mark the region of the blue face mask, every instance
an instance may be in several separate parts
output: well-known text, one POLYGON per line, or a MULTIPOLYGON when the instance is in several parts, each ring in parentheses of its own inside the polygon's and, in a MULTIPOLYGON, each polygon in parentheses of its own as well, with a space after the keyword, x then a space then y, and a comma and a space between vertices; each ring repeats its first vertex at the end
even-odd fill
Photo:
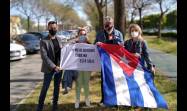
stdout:
POLYGON ((86 40, 86 36, 85 35, 81 35, 79 38, 79 42, 85 42, 86 40))

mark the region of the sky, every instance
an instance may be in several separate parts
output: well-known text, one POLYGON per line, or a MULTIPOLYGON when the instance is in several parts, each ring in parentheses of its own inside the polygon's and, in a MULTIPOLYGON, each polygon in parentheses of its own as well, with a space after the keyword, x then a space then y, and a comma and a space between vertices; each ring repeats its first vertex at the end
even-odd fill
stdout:
MULTIPOLYGON (((82 5, 74 5, 76 6, 72 8, 78 13, 78 14, 80 18, 86 21, 88 25, 90 25, 90 21, 87 20, 87 16, 84 12, 82 7, 80 6, 82 5)), ((147 14, 146 15, 159 13, 158 5, 157 7, 151 10, 149 10, 143 13, 143 14, 147 14)), ((24 17, 26 17, 24 15, 15 9, 11 9, 10 11, 10 15, 20 15, 24 17)), ((177 4, 173 5, 171 5, 171 10, 177 9, 177 4)), ((42 17, 40 23, 41 21, 41 26, 43 24, 44 26, 45 22, 45 19, 43 18, 42 17)), ((52 16, 50 20, 54 20, 54 19, 52 16)), ((138 17, 134 18, 136 19, 140 18, 138 17)), ((34 21, 37 23, 37 22, 35 19, 34 21)))
MULTIPOLYGON (((87 20, 87 15, 84 12, 81 6, 73 7, 74 9, 77 13, 81 19, 82 18, 83 20, 87 20)), ((10 10, 10 15, 20 15, 24 17, 26 17, 23 14, 16 10, 14 7, 13 9, 10 10)), ((41 22, 41 24, 45 24, 45 19, 44 18, 41 18, 41 21, 40 22, 41 22)), ((50 20, 54 20, 54 18, 52 16, 50 20)), ((34 20, 37 23, 37 21, 36 20, 34 20)), ((88 21, 87 21, 88 22, 88 21)), ((89 24, 89 23, 88 24, 89 24)))

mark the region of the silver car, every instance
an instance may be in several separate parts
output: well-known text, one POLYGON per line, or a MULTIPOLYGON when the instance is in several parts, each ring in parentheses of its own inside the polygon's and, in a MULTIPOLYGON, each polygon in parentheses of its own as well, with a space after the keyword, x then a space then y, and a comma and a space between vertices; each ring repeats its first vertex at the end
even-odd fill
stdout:
POLYGON ((13 41, 10 41, 10 60, 20 60, 26 57, 26 51, 24 47, 25 46, 19 45, 21 44, 17 44, 13 41))

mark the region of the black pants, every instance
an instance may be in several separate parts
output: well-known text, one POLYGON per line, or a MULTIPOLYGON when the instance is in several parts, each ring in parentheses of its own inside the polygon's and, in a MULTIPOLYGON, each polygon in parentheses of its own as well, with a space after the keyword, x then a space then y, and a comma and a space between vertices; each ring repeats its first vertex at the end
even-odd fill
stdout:
POLYGON ((42 111, 44 103, 48 89, 50 85, 50 83, 52 79, 53 75, 54 77, 54 84, 53 99, 53 107, 55 104, 56 106, 58 102, 59 92, 59 88, 61 80, 62 74, 61 70, 60 72, 56 73, 58 72, 53 72, 44 74, 44 79, 42 88, 40 93, 39 100, 38 104, 37 111, 42 111))

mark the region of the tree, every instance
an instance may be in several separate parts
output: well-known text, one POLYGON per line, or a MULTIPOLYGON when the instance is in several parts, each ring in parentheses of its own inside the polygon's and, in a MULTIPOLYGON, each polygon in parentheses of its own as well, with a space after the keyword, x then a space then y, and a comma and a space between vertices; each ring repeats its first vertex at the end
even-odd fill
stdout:
POLYGON ((157 29, 158 25, 157 27, 158 24, 159 14, 150 14, 152 15, 144 16, 143 19, 143 27, 147 29, 157 29))
POLYGON ((133 6, 135 10, 138 10, 139 16, 139 24, 143 31, 142 17, 142 11, 147 8, 149 7, 147 6, 151 6, 152 2, 153 4, 152 0, 133 0, 133 5, 135 6, 133 6))
POLYGON ((103 28, 103 19, 104 15, 103 12, 103 8, 107 5, 104 3, 107 3, 103 0, 95 0, 95 3, 98 10, 99 18, 99 26, 98 30, 101 31, 103 28))
POLYGON ((74 26, 78 26, 82 25, 81 26, 86 24, 85 21, 81 20, 77 13, 76 12, 72 7, 73 6, 66 4, 68 3, 67 1, 65 6, 63 3, 55 2, 49 2, 51 3, 47 5, 47 7, 50 13, 55 17, 56 21, 63 23, 63 26, 66 28, 70 27, 71 28, 72 26, 76 27, 74 26))
POLYGON ((91 23, 92 27, 94 27, 96 31, 99 31, 100 30, 99 25, 99 16, 97 8, 95 5, 95 4, 93 0, 89 0, 85 1, 83 4, 82 2, 83 10, 86 14, 87 16, 88 14, 88 19, 91 23))
POLYGON ((166 15, 167 20, 165 24, 165 26, 171 28, 175 28, 176 30, 177 26, 177 10, 175 10, 171 12, 166 15))
POLYGON ((16 4, 15 7, 16 5, 16 9, 27 17, 27 31, 30 31, 30 20, 33 16, 33 7, 35 4, 35 0, 17 0, 11 4, 16 4))
POLYGON ((134 23, 134 18, 136 14, 137 11, 136 10, 134 7, 134 3, 136 3, 132 1, 134 0, 126 0, 125 3, 125 9, 128 15, 130 22, 130 23, 134 23))
POLYGON ((125 7, 124 0, 114 0, 114 20, 115 28, 122 32, 124 38, 125 31, 124 29, 125 21, 125 12, 124 14, 125 10, 125 7))
POLYGON ((172 6, 167 4, 172 4, 173 5, 177 2, 174 0, 155 0, 158 5, 159 5, 160 13, 159 21, 158 28, 158 38, 161 38, 161 30, 163 22, 163 18, 166 13, 168 12, 171 7, 172 6))

